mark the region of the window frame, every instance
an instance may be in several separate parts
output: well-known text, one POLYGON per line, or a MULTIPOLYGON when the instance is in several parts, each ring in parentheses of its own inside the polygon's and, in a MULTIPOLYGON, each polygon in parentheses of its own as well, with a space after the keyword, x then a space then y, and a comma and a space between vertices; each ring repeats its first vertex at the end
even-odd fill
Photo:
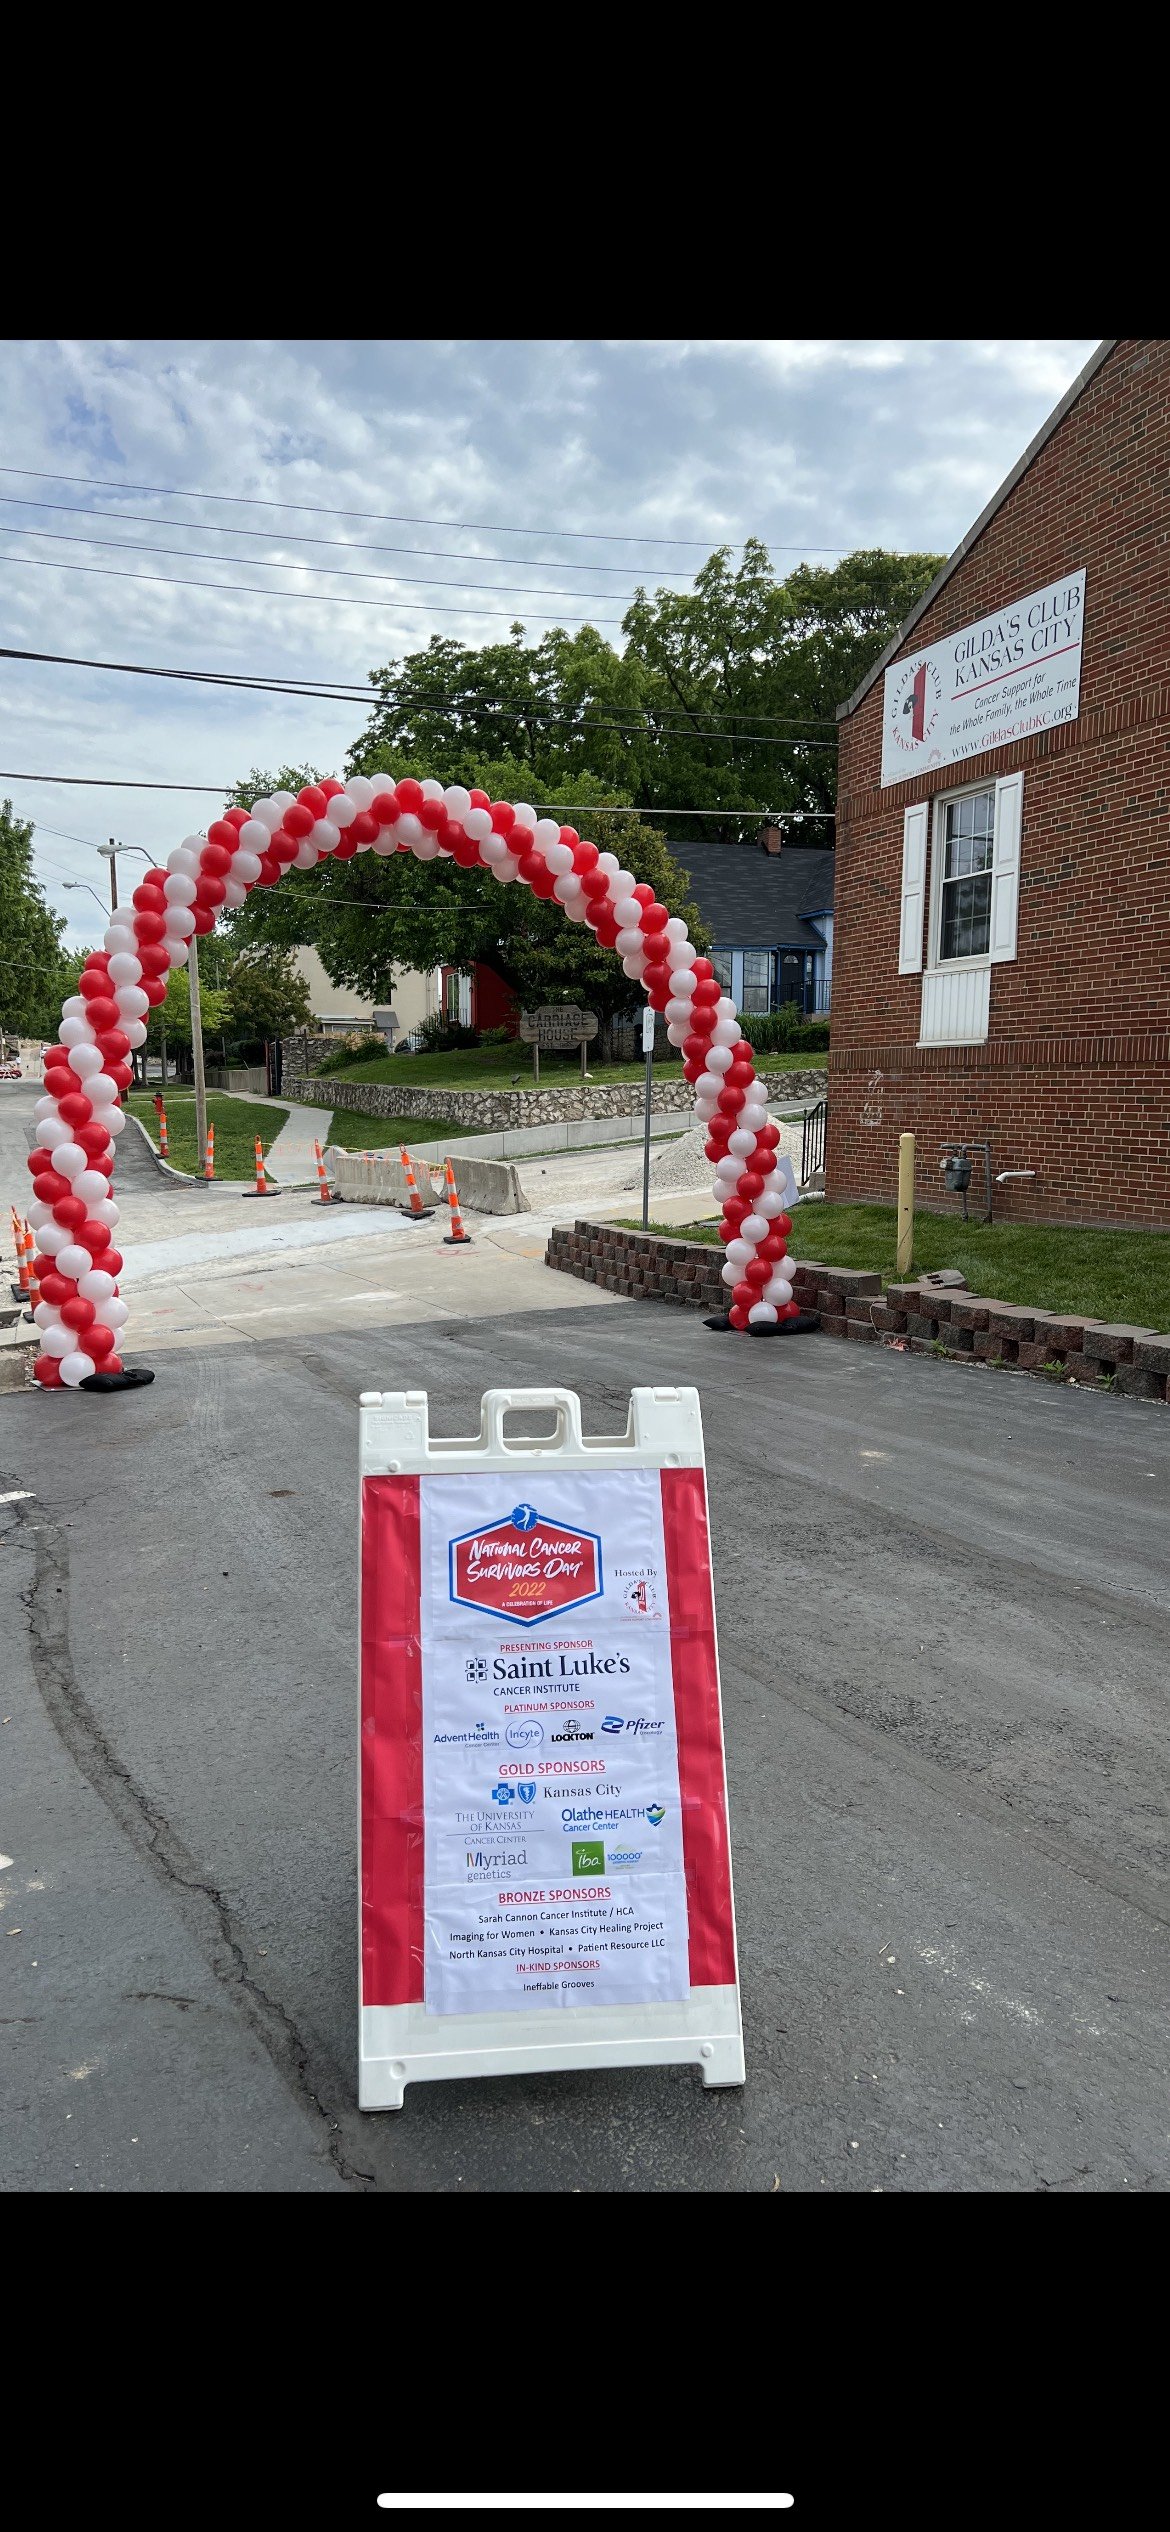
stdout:
POLYGON ((926 963, 923 972, 951 974, 979 971, 992 965, 991 942, 993 934, 996 866, 995 857, 996 830, 999 816, 999 791, 995 777, 964 784, 933 796, 931 803, 929 899, 926 963), (982 953, 956 958, 940 957, 946 837, 946 813, 951 804, 964 797, 989 794, 992 800, 991 858, 987 874, 990 880, 988 949, 982 953))
POLYGON ((757 945, 742 950, 743 978, 741 994, 737 1007, 748 1018, 766 1016, 774 1009, 774 994, 776 979, 776 955, 775 950, 757 945), (752 985, 750 989, 753 993, 763 992, 765 998, 762 1005, 749 1005, 747 999, 748 990, 747 963, 751 959, 758 959, 764 962, 764 975, 761 983, 752 985))

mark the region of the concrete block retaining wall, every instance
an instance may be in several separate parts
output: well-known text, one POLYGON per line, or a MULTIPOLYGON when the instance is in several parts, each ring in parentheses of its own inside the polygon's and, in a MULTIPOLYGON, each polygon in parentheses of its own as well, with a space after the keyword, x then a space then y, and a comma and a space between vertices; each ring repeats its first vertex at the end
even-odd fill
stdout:
MULTIPOLYGON (((367 1162, 363 1155, 330 1148, 331 1174, 336 1195, 345 1201, 405 1208, 410 1203, 405 1172, 396 1153, 379 1153, 367 1162)), ((458 1159, 457 1190, 461 1206, 478 1213, 511 1214, 531 1210, 512 1162, 466 1154, 458 1159)), ((437 1197, 432 1190, 429 1168, 423 1165, 423 1155, 412 1150, 417 1190, 425 1207, 446 1203, 445 1191, 437 1197)))
MULTIPOLYGON (((1099 1322, 1069 1313, 1055 1313, 915 1283, 883 1285, 881 1275, 803 1260, 794 1262, 794 1297, 803 1309, 819 1313, 821 1334, 845 1341, 884 1345, 895 1354, 926 1354, 1011 1367, 1051 1381, 1070 1381, 1144 1399, 1167 1401, 1170 1375, 1170 1334, 1128 1324, 1099 1322)), ((631 1232, 612 1226, 580 1221, 553 1229, 546 1262, 626 1297, 658 1298, 702 1306, 712 1313, 727 1307, 723 1247, 631 1232)))
MULTIPOLYGON (((643 1117, 644 1087, 639 1081, 506 1091, 456 1090, 437 1083, 413 1087, 298 1074, 285 1066, 281 1097, 298 1104, 407 1119, 438 1114, 456 1124, 499 1132, 580 1120, 622 1118, 636 1134, 643 1117)), ((768 1100, 774 1104, 824 1097, 827 1072, 814 1070, 763 1075, 768 1100)), ((689 1114, 693 1106, 693 1089, 684 1080, 675 1079, 654 1084, 653 1115, 689 1114)))

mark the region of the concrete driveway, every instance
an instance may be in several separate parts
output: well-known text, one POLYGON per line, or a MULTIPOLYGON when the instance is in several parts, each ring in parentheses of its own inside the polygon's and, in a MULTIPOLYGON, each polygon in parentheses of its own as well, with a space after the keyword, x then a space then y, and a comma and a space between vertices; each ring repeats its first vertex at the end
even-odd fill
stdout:
POLYGON ((8 1668, 0 1726, 7 1793, 0 1821, 7 2187, 54 2190, 522 2192, 1161 2191, 1166 2185, 1166 1824, 1169 1420, 1162 1409, 800 1338, 765 1347, 723 1339, 654 1304, 587 1307, 575 1307, 169 1350, 150 1389, 113 1397, 29 1394, 0 1399, 0 1587, 8 1668), (633 1381, 698 1381, 708 1437, 748 2067, 744 2092, 706 2094, 686 2069, 417 2087, 398 2117, 355 2111, 354 1793, 356 1396, 363 1387, 426 1386, 438 1431, 470 1430, 487 1385, 569 1383, 583 1394, 588 1429, 617 1428, 633 1381))

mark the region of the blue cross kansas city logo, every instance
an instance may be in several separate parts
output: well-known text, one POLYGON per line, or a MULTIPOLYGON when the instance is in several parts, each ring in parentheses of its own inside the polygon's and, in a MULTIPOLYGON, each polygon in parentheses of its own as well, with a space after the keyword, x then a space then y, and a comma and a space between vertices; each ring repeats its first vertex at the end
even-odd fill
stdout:
POLYGON ((533 1784, 524 1783, 516 1786, 515 1790, 520 1801, 525 1804, 530 1804, 535 1800, 536 1788, 533 1784))

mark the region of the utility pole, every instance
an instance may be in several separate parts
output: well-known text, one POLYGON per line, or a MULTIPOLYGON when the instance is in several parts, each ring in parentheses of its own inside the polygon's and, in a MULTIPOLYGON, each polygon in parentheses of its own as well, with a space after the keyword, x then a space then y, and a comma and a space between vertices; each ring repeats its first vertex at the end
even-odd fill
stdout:
POLYGON ((110 837, 108 851, 110 882, 111 910, 116 912, 118 904, 117 878, 116 874, 117 864, 116 860, 117 850, 116 840, 110 837))
POLYGON ((207 1133, 207 1118, 198 957, 198 935, 193 931, 189 939, 188 966, 196 1120, 196 1174, 202 1179, 207 1133))

